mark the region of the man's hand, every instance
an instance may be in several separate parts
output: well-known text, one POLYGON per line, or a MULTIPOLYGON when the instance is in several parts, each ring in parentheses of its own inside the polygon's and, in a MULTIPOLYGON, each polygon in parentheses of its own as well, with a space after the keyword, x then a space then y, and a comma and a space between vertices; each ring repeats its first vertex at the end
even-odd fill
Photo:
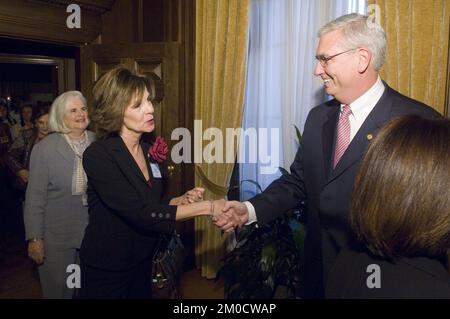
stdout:
POLYGON ((30 241, 28 244, 28 255, 32 260, 38 264, 42 264, 44 261, 45 256, 44 243, 42 239, 35 241, 30 241))

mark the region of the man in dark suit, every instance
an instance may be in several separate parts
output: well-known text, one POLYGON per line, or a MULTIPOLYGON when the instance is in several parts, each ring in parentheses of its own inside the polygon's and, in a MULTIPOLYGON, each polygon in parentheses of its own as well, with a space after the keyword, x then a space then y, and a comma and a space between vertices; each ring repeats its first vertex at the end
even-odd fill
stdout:
POLYGON ((325 91, 335 99, 317 106, 310 111, 304 129, 301 145, 290 168, 291 174, 283 176, 269 185, 264 192, 243 203, 235 201, 227 202, 224 208, 224 218, 216 219, 216 225, 227 231, 241 225, 256 222, 260 225, 271 221, 286 212, 298 206, 299 201, 306 200, 307 206, 307 218, 305 246, 305 298, 322 298, 324 294, 324 287, 329 271, 340 251, 348 246, 353 237, 348 220, 351 196, 355 175, 366 147, 377 131, 385 122, 400 115, 414 113, 430 118, 439 117, 439 114, 424 104, 404 96, 392 89, 379 78, 378 71, 384 63, 386 47, 386 39, 384 31, 380 26, 370 21, 369 17, 356 14, 350 14, 341 17, 325 25, 319 32, 319 42, 316 52, 317 63, 314 74, 322 79, 325 91))

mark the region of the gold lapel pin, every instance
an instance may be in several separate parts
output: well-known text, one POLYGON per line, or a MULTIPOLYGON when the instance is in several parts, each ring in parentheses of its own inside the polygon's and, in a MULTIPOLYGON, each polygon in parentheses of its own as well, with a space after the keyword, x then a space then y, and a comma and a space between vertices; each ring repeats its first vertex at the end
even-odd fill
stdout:
POLYGON ((367 136, 367 140, 369 140, 369 141, 373 139, 373 135, 371 134, 367 134, 366 138, 367 136))

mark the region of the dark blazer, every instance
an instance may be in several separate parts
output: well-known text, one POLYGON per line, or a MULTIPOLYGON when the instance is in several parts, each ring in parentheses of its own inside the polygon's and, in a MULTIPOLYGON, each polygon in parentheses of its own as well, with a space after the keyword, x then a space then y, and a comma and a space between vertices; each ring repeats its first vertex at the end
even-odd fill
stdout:
POLYGON ((176 206, 172 206, 161 204, 163 187, 161 179, 153 177, 150 162, 156 163, 148 154, 149 145, 141 143, 144 153, 148 160, 147 166, 151 179, 151 187, 147 182, 138 166, 121 138, 117 136, 97 141, 88 147, 83 156, 83 165, 88 178, 88 187, 89 221, 81 247, 80 257, 84 263, 90 266, 106 270, 127 270, 152 256, 159 243, 161 233, 172 233, 175 227, 176 206))
POLYGON ((373 298, 380 299, 384 298, 391 299, 450 299, 450 274, 439 260, 425 257, 403 258, 393 262, 373 257, 368 253, 361 251, 355 251, 343 249, 338 256, 330 272, 334 275, 330 275, 326 287, 326 298, 362 298, 366 299, 373 298), (379 275, 379 287, 375 287, 369 288, 366 282, 373 283, 374 275, 379 275), (376 270, 368 268, 371 264, 380 267, 376 270))
POLYGON ((374 135, 385 122, 395 117, 407 114, 417 114, 429 118, 437 118, 441 115, 424 104, 402 95, 389 87, 384 83, 385 89, 384 93, 359 130, 334 170, 332 168, 332 159, 334 152, 336 136, 336 130, 340 109, 340 103, 335 99, 320 105, 311 110, 306 121, 301 144, 294 161, 290 168, 291 174, 282 176, 267 187, 265 191, 250 200, 255 209, 259 225, 274 219, 284 212, 296 207, 301 200, 306 200, 307 206, 307 219, 305 245, 305 297, 314 298, 322 298, 324 293, 324 284, 329 269, 340 250, 348 245, 352 238, 352 233, 348 220, 352 189, 356 173, 363 155, 369 143, 370 134, 374 135))

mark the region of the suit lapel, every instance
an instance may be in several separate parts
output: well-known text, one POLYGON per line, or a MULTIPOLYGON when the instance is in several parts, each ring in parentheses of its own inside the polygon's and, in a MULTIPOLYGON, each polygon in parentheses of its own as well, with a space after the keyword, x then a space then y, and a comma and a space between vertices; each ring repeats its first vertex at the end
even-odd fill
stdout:
POLYGON ((327 181, 331 173, 332 165, 332 159, 334 152, 334 148, 336 127, 339 115, 340 110, 339 106, 341 105, 334 99, 330 105, 326 105, 331 108, 330 109, 327 115, 327 118, 324 123, 322 129, 322 137, 323 155, 325 178, 327 181))
POLYGON ((146 184, 147 184, 146 180, 139 167, 130 153, 128 149, 123 141, 120 137, 111 138, 112 147, 114 154, 120 167, 124 173, 137 179, 146 184))
POLYGON ((150 165, 151 159, 148 154, 148 148, 146 144, 141 142, 141 146, 143 150, 144 155, 146 159, 146 163, 152 186, 150 187, 138 165, 135 161, 122 139, 119 137, 111 138, 112 148, 113 152, 118 164, 123 172, 128 176, 129 181, 134 184, 140 189, 147 194, 148 190, 149 191, 159 198, 162 187, 160 178, 154 178, 150 165))
POLYGON ((57 152, 67 161, 73 166, 75 154, 67 142, 62 134, 58 133, 54 133, 54 134, 58 134, 58 141, 56 147, 57 152))
POLYGON ((152 191, 156 194, 161 194, 163 186, 162 183, 162 176, 161 178, 157 178, 153 175, 153 171, 151 168, 151 164, 156 165, 159 167, 159 164, 150 156, 148 151, 149 149, 149 145, 143 142, 141 142, 141 146, 144 152, 145 158, 146 156, 146 161, 148 170, 152 185, 152 191))
POLYGON ((385 83, 385 91, 380 99, 366 119, 351 142, 349 146, 338 163, 335 170, 333 170, 329 180, 328 179, 327 184, 340 175, 354 163, 361 159, 369 143, 369 135, 375 136, 376 133, 390 117, 392 103, 391 98, 391 90, 385 83))

